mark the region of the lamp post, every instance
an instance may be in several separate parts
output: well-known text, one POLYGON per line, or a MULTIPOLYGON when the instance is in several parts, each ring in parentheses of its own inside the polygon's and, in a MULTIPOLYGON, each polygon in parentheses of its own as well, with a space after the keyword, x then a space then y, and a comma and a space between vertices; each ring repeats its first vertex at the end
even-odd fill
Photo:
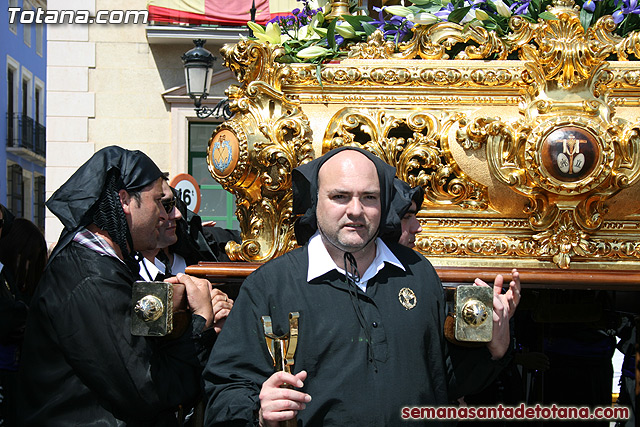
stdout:
POLYGON ((195 47, 183 54, 182 58, 185 71, 186 89, 189 96, 193 99, 197 116, 202 119, 213 115, 227 119, 231 117, 231 111, 229 110, 228 99, 224 99, 217 104, 213 109, 201 105, 203 100, 207 98, 211 81, 213 70, 213 64, 216 59, 208 50, 203 47, 206 41, 201 39, 194 40, 195 47))

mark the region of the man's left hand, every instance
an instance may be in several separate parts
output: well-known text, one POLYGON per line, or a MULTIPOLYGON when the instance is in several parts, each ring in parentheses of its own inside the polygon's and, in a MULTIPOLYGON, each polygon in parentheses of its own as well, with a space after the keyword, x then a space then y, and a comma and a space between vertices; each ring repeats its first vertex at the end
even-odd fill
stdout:
POLYGON ((214 315, 214 321, 213 326, 217 334, 220 332, 233 305, 234 301, 225 293, 218 289, 214 287, 211 291, 211 299, 214 315))
MULTIPOLYGON (((512 279, 508 286, 507 293, 502 294, 504 280, 502 275, 497 275, 494 281, 493 291, 493 329, 492 340, 486 345, 494 360, 502 358, 506 353, 509 347, 510 342, 509 321, 514 314, 521 297, 521 288, 518 270, 512 269, 512 279)), ((474 285, 485 286, 489 286, 483 281, 477 278, 474 285)))

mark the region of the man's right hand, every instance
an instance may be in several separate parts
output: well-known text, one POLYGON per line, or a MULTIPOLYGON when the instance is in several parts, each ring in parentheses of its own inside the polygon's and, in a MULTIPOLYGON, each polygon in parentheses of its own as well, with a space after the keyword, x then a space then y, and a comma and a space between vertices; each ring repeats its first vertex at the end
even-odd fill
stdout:
POLYGON ((260 407, 259 416, 260 426, 267 427, 274 427, 278 426, 278 422, 292 419, 297 415, 298 411, 305 409, 307 403, 311 401, 311 395, 292 389, 280 387, 285 384, 299 388, 303 386, 303 382, 307 376, 307 371, 302 371, 295 375, 284 372, 276 372, 268 379, 263 383, 259 397, 260 399, 260 407))
POLYGON ((185 289, 189 310, 194 314, 202 316, 206 322, 205 330, 213 326, 214 318, 213 308, 211 302, 211 285, 208 280, 195 277, 180 273, 175 276, 165 279, 165 281, 174 284, 181 283, 185 285, 185 289))

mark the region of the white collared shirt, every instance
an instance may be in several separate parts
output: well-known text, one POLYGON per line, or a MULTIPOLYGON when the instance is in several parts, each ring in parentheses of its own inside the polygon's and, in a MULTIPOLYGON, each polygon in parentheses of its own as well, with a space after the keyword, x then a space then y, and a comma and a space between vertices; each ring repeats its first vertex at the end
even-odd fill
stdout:
MULTIPOLYGON (((147 281, 154 281, 158 274, 159 273, 165 274, 165 266, 163 262, 155 258, 153 263, 144 257, 140 263, 140 269, 139 273, 142 278, 147 281)), ((171 273, 174 277, 178 273, 184 273, 186 269, 186 262, 184 258, 177 254, 173 254, 173 262, 171 268, 171 273)))
MULTIPOLYGON (((308 282, 334 269, 346 276, 344 269, 339 267, 332 259, 323 242, 319 232, 316 232, 309 241, 308 246, 308 250, 309 264, 307 278, 308 282)), ((363 275, 357 284, 360 289, 366 292, 367 282, 372 278, 383 268, 386 262, 394 265, 406 271, 403 265, 380 238, 376 238, 375 242, 376 246, 376 256, 363 275)))

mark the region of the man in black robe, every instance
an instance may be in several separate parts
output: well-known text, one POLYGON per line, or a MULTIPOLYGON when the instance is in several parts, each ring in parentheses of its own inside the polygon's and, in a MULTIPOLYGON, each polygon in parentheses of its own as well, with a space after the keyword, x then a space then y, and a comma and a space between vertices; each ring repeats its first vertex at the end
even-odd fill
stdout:
POLYGON ((501 296, 502 276, 496 277, 494 295, 494 339, 484 348, 452 358, 443 332, 446 309, 442 286, 432 265, 418 253, 397 243, 400 232, 400 213, 410 202, 398 195, 393 186, 394 169, 367 151, 343 146, 293 171, 294 214, 303 214, 296 223, 296 237, 302 246, 267 263, 246 279, 203 374, 208 401, 206 425, 273 425, 297 416, 298 425, 337 426, 353 425, 382 426, 404 425, 402 408, 407 406, 446 405, 454 398, 483 387, 508 361, 509 336, 508 321, 515 310, 519 297, 520 287, 517 271, 506 293, 501 296), (260 317, 271 316, 274 335, 289 333, 289 312, 299 312, 299 332, 293 374, 274 372, 273 362, 266 345, 260 317), (292 385, 293 389, 281 388, 284 384, 292 385))
POLYGON ((411 248, 415 247, 415 239, 417 234, 423 230, 416 215, 420 209, 424 200, 424 189, 420 186, 412 187, 407 183, 395 177, 394 182, 394 186, 397 192, 403 197, 410 202, 408 207, 397 212, 401 219, 401 234, 398 243, 407 247, 411 248))
POLYGON ((151 159, 143 153, 113 146, 98 151, 48 200, 47 206, 61 221, 65 227, 33 298, 27 324, 20 371, 20 425, 46 426, 65 425, 147 425, 152 426, 177 425, 176 413, 181 405, 190 405, 201 392, 201 371, 216 337, 209 282, 184 275, 169 280, 184 285, 191 318, 183 334, 174 339, 131 336, 131 313, 132 283, 138 279, 138 251, 156 248, 160 229, 169 216, 163 204, 163 175, 151 159))

